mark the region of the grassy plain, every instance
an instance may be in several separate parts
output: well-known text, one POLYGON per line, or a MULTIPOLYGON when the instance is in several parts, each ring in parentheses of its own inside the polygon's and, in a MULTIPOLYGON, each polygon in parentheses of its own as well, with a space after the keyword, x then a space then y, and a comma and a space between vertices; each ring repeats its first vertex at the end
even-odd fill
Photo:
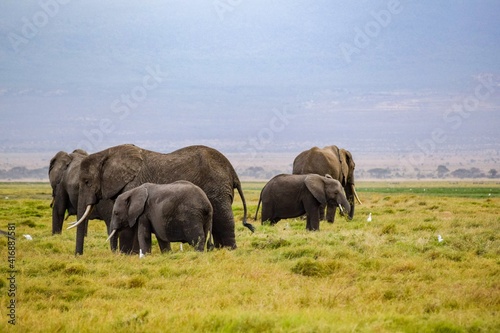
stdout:
POLYGON ((244 183, 243 187, 249 207, 249 215, 257 230, 253 235, 241 226, 242 208, 238 196, 233 206, 237 222, 237 251, 218 250, 208 253, 196 253, 186 245, 181 253, 177 244, 169 254, 160 254, 156 245, 151 256, 142 259, 109 252, 104 222, 91 221, 84 256, 74 257, 75 230, 65 230, 60 236, 51 236, 50 186, 45 183, 0 183, 0 229, 5 230, 13 222, 17 238, 15 244, 16 326, 8 324, 10 277, 6 237, 0 237, 0 331, 41 332, 294 332, 500 332, 500 185, 496 183, 474 183, 424 182, 404 183, 369 182, 357 184, 363 205, 357 205, 355 219, 348 222, 338 216, 334 224, 322 223, 320 232, 306 232, 304 220, 296 219, 281 221, 273 228, 253 221, 259 193, 264 183, 244 183), (367 213, 372 213, 373 222, 366 222, 367 213), (34 240, 27 240, 23 234, 30 234, 34 240))

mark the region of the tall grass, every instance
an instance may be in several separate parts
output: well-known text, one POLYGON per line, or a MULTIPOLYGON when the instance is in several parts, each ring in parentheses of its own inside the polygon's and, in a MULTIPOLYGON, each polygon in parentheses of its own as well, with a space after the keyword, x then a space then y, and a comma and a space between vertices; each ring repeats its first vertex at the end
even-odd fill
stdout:
MULTIPOLYGON (((0 228, 6 230, 8 222, 16 225, 16 263, 17 273, 16 326, 7 323, 8 285, 7 238, 0 238, 0 331, 41 332, 87 332, 106 331, 129 332, 343 332, 487 332, 500 331, 500 295, 499 184, 438 184, 439 193, 428 192, 429 184, 359 184, 358 189, 364 204, 357 206, 354 220, 348 222, 338 216, 334 224, 322 222, 320 232, 306 232, 304 221, 299 218, 280 221, 275 227, 254 222, 257 230, 253 235, 241 225, 243 211, 238 196, 234 204, 238 249, 198 253, 185 244, 183 253, 175 243, 171 253, 161 255, 155 243, 152 255, 141 258, 110 253, 104 222, 91 220, 83 256, 74 257, 75 230, 64 230, 62 235, 51 236, 50 186, 46 184, 5 184, 0 184, 0 228), (475 189, 484 194, 467 197, 452 195, 457 187, 475 189), (367 213, 372 213, 373 222, 366 222, 367 213), (26 240, 22 234, 32 235, 33 241, 26 240)), ((252 222, 262 183, 243 183, 252 222)))

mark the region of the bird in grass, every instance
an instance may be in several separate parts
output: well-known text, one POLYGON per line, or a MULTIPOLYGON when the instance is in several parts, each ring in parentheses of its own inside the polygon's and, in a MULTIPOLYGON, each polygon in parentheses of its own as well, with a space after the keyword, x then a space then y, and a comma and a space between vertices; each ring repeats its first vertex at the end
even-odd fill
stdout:
POLYGON ((371 222, 372 220, 372 215, 370 212, 367 218, 367 222, 371 222))
POLYGON ((443 240, 442 236, 440 235, 438 235, 438 242, 442 242, 443 240))
POLYGON ((144 258, 145 256, 143 252, 142 253, 142 249, 140 249, 139 256, 139 258, 144 258))
POLYGON ((31 240, 29 241, 33 240, 32 236, 28 234, 24 234, 23 236, 28 240, 31 240))

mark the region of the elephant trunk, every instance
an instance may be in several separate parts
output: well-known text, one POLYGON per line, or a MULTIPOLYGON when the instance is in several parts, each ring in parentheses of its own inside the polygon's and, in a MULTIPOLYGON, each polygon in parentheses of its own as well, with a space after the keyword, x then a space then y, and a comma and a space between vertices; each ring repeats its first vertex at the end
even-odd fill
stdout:
MULTIPOLYGON (((83 254, 84 242, 85 236, 86 238, 88 223, 88 217, 92 211, 93 205, 87 205, 85 211, 79 221, 76 222, 72 227, 79 226, 77 227, 76 238, 76 242, 75 255, 81 255, 83 254)), ((78 212, 82 211, 85 206, 83 203, 81 209, 79 206, 78 212)))
POLYGON ((66 209, 67 204, 63 197, 59 199, 61 200, 57 200, 53 199, 55 203, 51 206, 52 208, 52 235, 59 234, 61 234, 64 220, 64 217, 66 209))
POLYGON ((84 221, 90 214, 92 210, 93 206, 94 205, 88 205, 82 217, 77 221, 67 228, 68 229, 70 229, 76 227, 84 221))

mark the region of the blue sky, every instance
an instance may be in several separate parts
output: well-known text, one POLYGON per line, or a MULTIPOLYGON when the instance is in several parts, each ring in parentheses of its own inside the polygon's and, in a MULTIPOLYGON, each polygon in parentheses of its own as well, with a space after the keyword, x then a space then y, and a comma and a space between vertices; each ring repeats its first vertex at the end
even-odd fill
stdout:
MULTIPOLYGON (((71 150, 80 146, 94 152, 115 144, 130 142, 152 149, 166 151, 188 144, 207 144, 224 151, 242 151, 253 145, 262 150, 298 150, 309 145, 337 144, 362 151, 363 145, 379 143, 395 150, 421 149, 418 144, 432 139, 440 150, 470 142, 499 142, 500 55, 500 1, 258 1, 243 0, 173 1, 96 1, 42 0, 38 1, 1 1, 0 11, 0 151, 46 151, 71 150), (447 140, 440 139, 436 129, 444 130, 447 140), (457 103, 468 110, 451 112, 457 103)), ((499 144, 490 145, 484 149, 499 149, 499 144)))

